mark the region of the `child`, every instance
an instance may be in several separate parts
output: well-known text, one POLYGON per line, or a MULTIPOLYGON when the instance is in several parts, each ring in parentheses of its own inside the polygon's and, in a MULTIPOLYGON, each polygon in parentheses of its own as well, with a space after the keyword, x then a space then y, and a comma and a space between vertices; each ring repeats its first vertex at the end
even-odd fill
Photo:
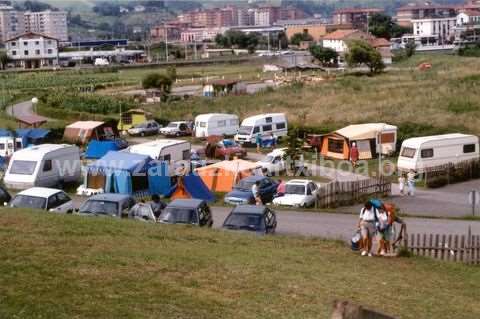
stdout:
POLYGON ((398 180, 399 186, 399 191, 402 196, 404 195, 405 189, 405 184, 406 180, 404 175, 403 173, 399 176, 398 180))
POLYGON ((410 170, 408 174, 407 175, 408 193, 409 196, 414 196, 415 194, 415 185, 416 179, 415 181, 416 175, 416 174, 414 170, 410 170))

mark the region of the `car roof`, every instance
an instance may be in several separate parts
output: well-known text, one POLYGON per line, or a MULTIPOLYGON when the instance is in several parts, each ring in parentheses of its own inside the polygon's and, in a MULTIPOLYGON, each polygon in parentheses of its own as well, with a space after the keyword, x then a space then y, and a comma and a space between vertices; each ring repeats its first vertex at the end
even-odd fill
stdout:
POLYGON ((233 214, 254 214, 263 215, 266 208, 265 206, 253 205, 237 205, 232 211, 233 214))
POLYGON ((97 194, 92 196, 87 200, 93 200, 108 201, 119 202, 132 198, 130 195, 114 193, 104 193, 100 194, 97 194))
POLYGON ((59 189, 40 187, 34 187, 25 190, 17 194, 20 195, 30 196, 41 197, 49 197, 55 194, 63 191, 59 189))
POLYGON ((262 180, 267 178, 266 176, 256 175, 253 175, 246 177, 241 180, 249 181, 253 181, 253 182, 262 180))
POLYGON ((310 180, 302 179, 293 179, 295 180, 291 180, 285 183, 288 185, 306 185, 314 181, 310 180))
POLYGON ((202 205, 205 201, 200 199, 175 199, 167 205, 167 207, 184 208, 196 208, 202 205))

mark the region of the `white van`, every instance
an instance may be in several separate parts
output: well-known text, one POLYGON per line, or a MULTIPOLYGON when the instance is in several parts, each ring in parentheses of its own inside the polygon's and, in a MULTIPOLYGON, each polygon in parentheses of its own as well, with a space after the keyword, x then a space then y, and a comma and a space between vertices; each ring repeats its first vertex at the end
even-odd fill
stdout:
POLYGON ((235 136, 235 141, 242 144, 245 143, 256 143, 256 137, 259 132, 263 138, 264 137, 273 134, 278 138, 282 137, 287 135, 288 131, 288 127, 286 115, 283 113, 272 113, 268 114, 263 114, 250 117, 243 120, 238 132, 235 136))
POLYGON ((452 164, 468 160, 479 159, 479 138, 473 135, 457 134, 446 134, 444 135, 430 136, 407 139, 402 144, 398 160, 397 167, 399 171, 404 172, 411 170, 421 173, 427 168, 453 163, 452 164))
POLYGON ((4 178, 4 183, 8 188, 17 189, 25 189, 36 186, 43 187, 50 187, 60 185, 64 183, 80 181, 81 175, 80 151, 78 147, 72 145, 60 144, 42 144, 17 151, 12 155, 4 178))
POLYGON ((275 149, 271 152, 266 155, 263 159, 257 162, 257 164, 269 174, 277 174, 282 172, 286 170, 286 164, 285 157, 287 148, 278 148, 280 149, 275 149))
POLYGON ((152 159, 164 161, 173 161, 173 162, 185 160, 189 160, 190 158, 191 146, 190 142, 183 140, 158 139, 153 141, 135 145, 133 145, 127 148, 127 152, 150 156, 152 159))
POLYGON ((239 120, 238 116, 233 114, 213 113, 205 114, 198 115, 195 119, 195 137, 200 138, 205 138, 209 136, 217 135, 230 136, 237 134, 239 127, 239 120))

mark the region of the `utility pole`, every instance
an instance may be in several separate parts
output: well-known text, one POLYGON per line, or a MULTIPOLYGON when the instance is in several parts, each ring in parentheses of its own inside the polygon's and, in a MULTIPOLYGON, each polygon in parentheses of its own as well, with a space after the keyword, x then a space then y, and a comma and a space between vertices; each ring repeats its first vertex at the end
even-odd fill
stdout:
POLYGON ((269 53, 270 51, 270 32, 267 31, 267 49, 269 53))
POLYGON ((165 40, 165 46, 166 58, 166 62, 168 62, 169 55, 168 52, 168 30, 165 23, 164 24, 165 40))

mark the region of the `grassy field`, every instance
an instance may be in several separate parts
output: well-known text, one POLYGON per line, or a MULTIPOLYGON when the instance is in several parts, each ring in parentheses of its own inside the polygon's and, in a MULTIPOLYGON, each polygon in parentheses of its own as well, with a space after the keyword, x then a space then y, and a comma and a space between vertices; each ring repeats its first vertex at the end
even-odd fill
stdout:
POLYGON ((478 318, 480 314, 478 295, 480 287, 480 269, 459 264, 443 263, 421 258, 402 258, 396 259, 362 258, 354 254, 342 243, 310 238, 282 237, 260 237, 184 227, 168 227, 137 222, 67 216, 0 209, 0 259, 0 317, 5 318, 328 318, 333 299, 348 299, 401 318, 478 318))

